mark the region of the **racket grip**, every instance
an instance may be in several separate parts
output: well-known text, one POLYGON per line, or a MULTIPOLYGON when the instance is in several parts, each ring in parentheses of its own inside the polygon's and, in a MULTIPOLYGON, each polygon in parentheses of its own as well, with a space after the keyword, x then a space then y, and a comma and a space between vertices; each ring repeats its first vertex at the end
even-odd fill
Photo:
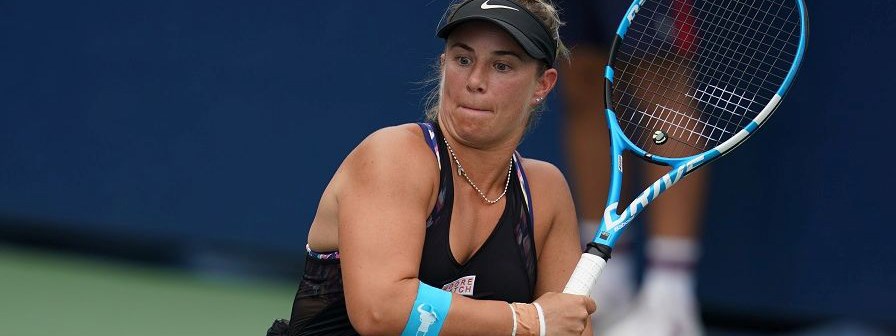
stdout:
POLYGON ((589 253, 583 253, 571 277, 562 293, 582 295, 588 296, 591 290, 607 262, 602 257, 589 253))

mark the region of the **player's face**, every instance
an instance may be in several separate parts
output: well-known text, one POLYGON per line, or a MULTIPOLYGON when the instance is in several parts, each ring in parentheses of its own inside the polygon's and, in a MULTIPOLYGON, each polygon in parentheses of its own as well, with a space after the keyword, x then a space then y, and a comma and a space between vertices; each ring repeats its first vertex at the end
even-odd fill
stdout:
POLYGON ((454 30, 447 40, 445 52, 442 56, 443 78, 440 107, 440 121, 457 136, 467 141, 485 145, 518 140, 524 132, 529 115, 538 98, 547 94, 539 74, 540 62, 530 57, 508 33, 496 25, 484 22, 471 22, 462 25, 454 30))

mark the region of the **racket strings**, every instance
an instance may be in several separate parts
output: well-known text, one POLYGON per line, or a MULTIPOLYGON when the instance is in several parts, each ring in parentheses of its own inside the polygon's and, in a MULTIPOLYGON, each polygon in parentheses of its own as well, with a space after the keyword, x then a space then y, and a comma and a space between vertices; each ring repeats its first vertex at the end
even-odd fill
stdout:
MULTIPOLYGON (((775 13, 758 8, 758 13, 754 15, 739 15, 740 21, 730 20, 736 29, 727 29, 719 25, 710 30, 722 43, 713 44, 728 49, 711 48, 707 49, 713 55, 707 59, 714 61, 719 57, 727 57, 727 63, 711 62, 715 69, 731 70, 730 75, 724 88, 709 84, 714 90, 700 90, 708 99, 697 98, 717 111, 730 111, 734 96, 740 98, 734 105, 741 108, 744 96, 732 91, 727 90, 728 85, 733 79, 737 79, 734 87, 743 87, 745 79, 752 73, 766 73, 759 86, 764 85, 775 87, 781 83, 789 70, 789 66, 776 68, 775 64, 769 63, 770 50, 784 51, 788 49, 770 42, 766 43, 767 37, 774 34, 774 41, 787 41, 780 39, 781 30, 771 22, 781 21, 780 12, 783 7, 778 7, 775 13), (742 49, 754 51, 740 53, 741 58, 728 57, 737 55, 737 51, 742 49), (769 78, 772 73, 780 74, 774 78, 769 78), (722 29, 724 34, 716 33, 716 29, 722 29), (762 71, 762 68, 770 68, 772 71, 762 71), (747 49, 751 44, 756 46, 752 49, 747 49), (751 31, 749 27, 757 27, 751 31)), ((734 9, 723 8, 712 2, 704 2, 702 7, 698 9, 707 13, 718 20, 724 20, 736 15, 734 11, 746 10, 746 3, 736 0, 734 9), (705 5, 726 11, 722 14, 705 10, 705 5)), ((735 123, 739 126, 733 129, 738 130, 755 117, 764 106, 760 103, 739 109, 744 111, 735 123)), ((766 103, 774 93, 753 85, 754 99, 748 99, 747 103, 756 103, 756 95, 765 93, 758 98, 766 103)), ((731 113, 726 120, 726 128, 735 118, 736 113, 731 113)), ((789 56, 783 52, 771 61, 789 56)), ((718 72, 713 75, 724 75, 725 71, 718 72)), ((787 58, 793 59, 795 52, 787 58)), ((788 16, 793 15, 793 11, 789 11, 788 16)))
MULTIPOLYGON (((704 96, 708 94, 711 96, 715 96, 719 101, 724 100, 726 104, 730 104, 733 102, 730 100, 726 99, 721 95, 712 95, 712 92, 711 92, 707 90, 703 90, 697 89, 701 91, 701 95, 704 96)), ((695 97, 696 96, 692 93, 687 95, 691 97, 695 97)), ((719 91, 719 87, 714 87, 714 91, 719 91)), ((717 128, 709 128, 713 131, 717 128)), ((712 134, 707 138, 713 138, 712 134)), ((732 92, 731 95, 737 95, 732 92)), ((716 105, 717 107, 721 107, 722 106, 716 105)), ((727 90, 722 89, 723 92, 727 90)), ((703 100, 706 101, 708 100, 703 100)))
MULTIPOLYGON (((797 24, 791 25, 791 29, 787 36, 782 38, 781 34, 786 32, 779 28, 783 23, 796 18, 796 7, 786 11, 786 18, 780 16, 785 7, 779 6, 774 13, 759 7, 759 15, 742 15, 742 22, 737 22, 741 30, 748 29, 752 26, 758 26, 755 30, 746 30, 754 34, 742 34, 741 41, 729 40, 744 45, 744 41, 758 44, 752 53, 743 53, 734 65, 730 64, 735 58, 729 58, 729 63, 724 65, 733 71, 731 78, 737 80, 733 87, 742 88, 743 92, 754 91, 754 99, 751 99, 751 108, 746 109, 747 114, 741 115, 737 123, 744 126, 755 118, 758 113, 771 98, 780 84, 785 78, 796 52, 797 43, 791 43, 798 40, 796 33, 797 24), (750 68, 754 64, 760 64, 770 70, 764 71, 756 67, 750 68), (765 74, 765 76, 749 76, 752 74, 765 74), (757 40, 757 35, 763 36, 757 40), (771 51, 778 51, 773 55, 771 51), (756 100, 757 95, 761 103, 756 100), (764 42, 771 38, 769 43, 764 42), (752 79, 753 83, 746 80, 752 79)), ((716 104, 708 104, 722 111, 726 111, 731 102, 732 95, 727 99, 722 95, 718 95, 717 102, 726 102, 727 106, 720 106, 716 104)), ((734 1, 741 5, 747 5, 742 1, 734 1)), ((707 2, 712 6, 716 3, 707 2)), ((734 116, 729 115, 728 121, 734 116)), ((735 35, 740 31, 734 30, 735 35)))
MULTIPOLYGON (((709 11, 701 7, 697 10, 708 16, 712 16, 714 20, 723 21, 726 23, 737 25, 739 29, 747 32, 727 28, 713 21, 707 21, 708 25, 723 29, 728 33, 733 34, 735 38, 740 36, 741 40, 737 40, 718 34, 714 38, 721 38, 730 43, 737 44, 733 47, 751 47, 750 45, 746 45, 742 42, 751 42, 757 44, 754 49, 755 50, 774 48, 781 51, 781 55, 794 57, 798 41, 793 41, 783 40, 777 37, 781 33, 793 33, 792 31, 786 32, 770 22, 780 20, 790 20, 790 18, 780 18, 777 13, 773 14, 766 11, 758 11, 764 15, 772 15, 772 18, 764 17, 758 19, 754 16, 748 16, 744 15, 738 16, 744 20, 739 22, 715 12, 709 11), (761 25, 769 31, 761 37, 770 37, 772 32, 776 34, 775 38, 769 42, 764 39, 758 39, 755 34, 749 35, 750 32, 755 33, 759 33, 755 26, 748 24, 747 19, 750 19, 750 23, 761 25), (794 53, 790 53, 785 49, 783 49, 776 45, 776 42, 781 42, 790 43, 794 49, 794 53)), ((713 45, 724 47, 730 50, 733 46, 716 43, 713 45)), ((774 66, 774 64, 768 63, 764 63, 760 65, 767 67, 774 66)), ((734 14, 732 10, 724 9, 728 14, 734 14)), ((714 7, 719 7, 718 5, 704 1, 714 7)), ((796 13, 794 12, 789 12, 788 16, 796 13)), ((779 69, 786 72, 788 69, 779 69)))
MULTIPOLYGON (((710 94, 711 96, 711 92, 707 90, 696 89, 697 91, 701 91, 702 96, 703 95, 710 94)), ((743 44, 738 41, 732 40, 729 39, 730 42, 737 43, 742 45, 743 44)), ((714 53, 719 54, 717 50, 707 49, 711 52, 716 52, 714 53)), ((692 98, 696 96, 692 93, 691 93, 687 95, 692 98)), ((716 90, 712 91, 716 91, 719 88, 717 86, 713 86, 716 90)), ((721 100, 723 99, 720 95, 716 97, 721 100)), ((726 101, 729 105, 732 102, 729 100, 726 101)), ((697 9, 699 10, 703 10, 705 9, 699 8, 697 9)), ((746 26, 741 23, 738 23, 742 25, 740 26, 746 26)), ((744 35, 742 35, 746 38, 748 36, 744 35)), ((783 78, 778 79, 783 81, 783 78)), ((721 90, 725 91, 725 88, 721 90)), ((745 17, 747 16, 743 16, 741 17, 745 17)), ((719 107, 718 105, 715 106, 719 107)))
MULTIPOLYGON (((688 26, 679 27, 680 36, 684 35, 690 39, 694 39, 698 44, 703 43, 707 43, 706 38, 695 34, 689 23, 681 23, 688 26)), ((728 32, 732 32, 745 38, 749 38, 755 42, 759 43, 761 47, 771 48, 773 45, 766 42, 756 40, 755 37, 749 37, 743 33, 722 27, 721 25, 712 21, 707 21, 707 25, 723 29, 728 32)), ((657 16, 668 16, 668 14, 664 13, 660 15, 652 15, 645 17, 636 23, 646 26, 657 26, 663 24, 663 21, 658 20, 657 16)), ((696 10, 706 14, 714 16, 716 20, 725 20, 729 18, 720 17, 718 13, 711 12, 701 7, 696 10)), ((672 44, 668 39, 659 37, 655 35, 652 36, 655 40, 667 45, 671 50, 672 44)), ((753 28, 743 22, 731 21, 727 23, 735 23, 745 30, 753 28)), ((735 47, 749 47, 743 43, 728 38, 727 41, 737 45, 735 47)), ((640 52, 654 52, 642 48, 642 44, 636 44, 632 46, 640 52)), ((779 48, 784 56, 794 57, 795 53, 788 53, 788 50, 779 48)), ((788 43, 795 49, 797 45, 795 40, 783 40, 788 43)), ((724 55, 715 50, 708 50, 714 52, 717 56, 724 57, 724 55)), ((771 25, 765 24, 768 28, 783 31, 776 27, 771 25)), ((772 67, 776 65, 769 63, 762 63, 767 67, 772 67)), ((785 72, 790 69, 780 67, 777 69, 785 72)), ((746 65, 753 68, 758 68, 760 67, 750 64, 746 65)), ((752 20, 757 23, 762 23, 764 20, 752 20)), ((731 50, 731 46, 725 46, 726 49, 731 50)), ((718 43, 712 43, 716 46, 722 46, 718 43)), ((715 37, 721 37, 717 33, 715 37)), ((670 11, 675 9, 666 8, 670 11)), ((793 34, 794 30, 788 33, 793 34)), ((764 14, 769 12, 762 11, 764 14)), ((793 28, 798 27, 794 24, 793 28)), ((741 16, 743 19, 747 16, 741 16)), ((760 48, 754 48, 755 51, 760 48)), ((713 6, 719 6, 710 4, 713 6)))
POLYGON ((631 24, 611 63, 615 70, 611 105, 626 136, 647 152, 668 157, 677 157, 693 155, 714 147, 733 136, 753 120, 773 96, 786 77, 798 49, 801 18, 793 2, 763 0, 695 1, 689 0, 647 1, 631 24), (654 142, 655 131, 663 131, 670 141, 660 145, 654 142))

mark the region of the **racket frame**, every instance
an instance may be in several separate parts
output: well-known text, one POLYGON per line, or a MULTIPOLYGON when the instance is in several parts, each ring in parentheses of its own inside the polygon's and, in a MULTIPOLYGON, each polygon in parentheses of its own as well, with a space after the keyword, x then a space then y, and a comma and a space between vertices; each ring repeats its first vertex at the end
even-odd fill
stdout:
POLYGON ((741 144, 760 127, 764 124, 777 108, 782 98, 791 86, 800 66, 807 45, 808 35, 808 15, 803 0, 794 0, 801 15, 801 36, 794 60, 781 86, 763 109, 746 127, 730 138, 711 149, 699 154, 680 158, 670 158, 651 154, 636 145, 626 137, 617 121, 616 114, 611 107, 614 74, 613 59, 631 23, 646 0, 634 0, 628 9, 619 26, 612 44, 609 59, 605 69, 605 115, 610 136, 611 152, 611 178, 607 201, 600 225, 592 240, 587 246, 564 292, 583 295, 587 295, 611 255, 612 249, 625 227, 652 201, 696 169, 726 154, 741 144), (641 193, 620 213, 618 208, 622 184, 622 164, 623 154, 628 151, 651 163, 671 167, 670 171, 658 179, 641 193))
POLYGON ((801 63, 807 42, 808 16, 802 0, 794 0, 801 15, 801 37, 794 60, 781 86, 764 108, 744 129, 724 142, 711 149, 699 154, 680 158, 670 158, 651 154, 636 145, 624 135, 611 106, 614 74, 613 59, 631 23, 646 0, 634 0, 621 21, 612 44, 609 59, 605 69, 605 84, 604 88, 605 116, 610 133, 611 153, 611 176, 609 192, 601 224, 594 236, 593 242, 612 248, 621 233, 628 223, 642 211, 648 204, 673 185, 698 168, 724 155, 741 144, 761 126, 767 121, 769 116, 777 109, 782 98, 790 87, 801 63), (618 208, 622 182, 622 154, 627 151, 651 163, 672 167, 670 171, 658 179, 641 193, 619 214, 618 208))

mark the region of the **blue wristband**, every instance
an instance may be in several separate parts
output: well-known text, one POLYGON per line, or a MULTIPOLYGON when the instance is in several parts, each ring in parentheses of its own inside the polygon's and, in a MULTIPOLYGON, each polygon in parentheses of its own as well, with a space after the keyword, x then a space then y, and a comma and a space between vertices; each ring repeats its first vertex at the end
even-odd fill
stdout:
POLYGON ((400 336, 436 336, 441 329, 451 304, 451 293, 428 285, 420 282, 418 288, 417 296, 411 310, 407 324, 400 336))

